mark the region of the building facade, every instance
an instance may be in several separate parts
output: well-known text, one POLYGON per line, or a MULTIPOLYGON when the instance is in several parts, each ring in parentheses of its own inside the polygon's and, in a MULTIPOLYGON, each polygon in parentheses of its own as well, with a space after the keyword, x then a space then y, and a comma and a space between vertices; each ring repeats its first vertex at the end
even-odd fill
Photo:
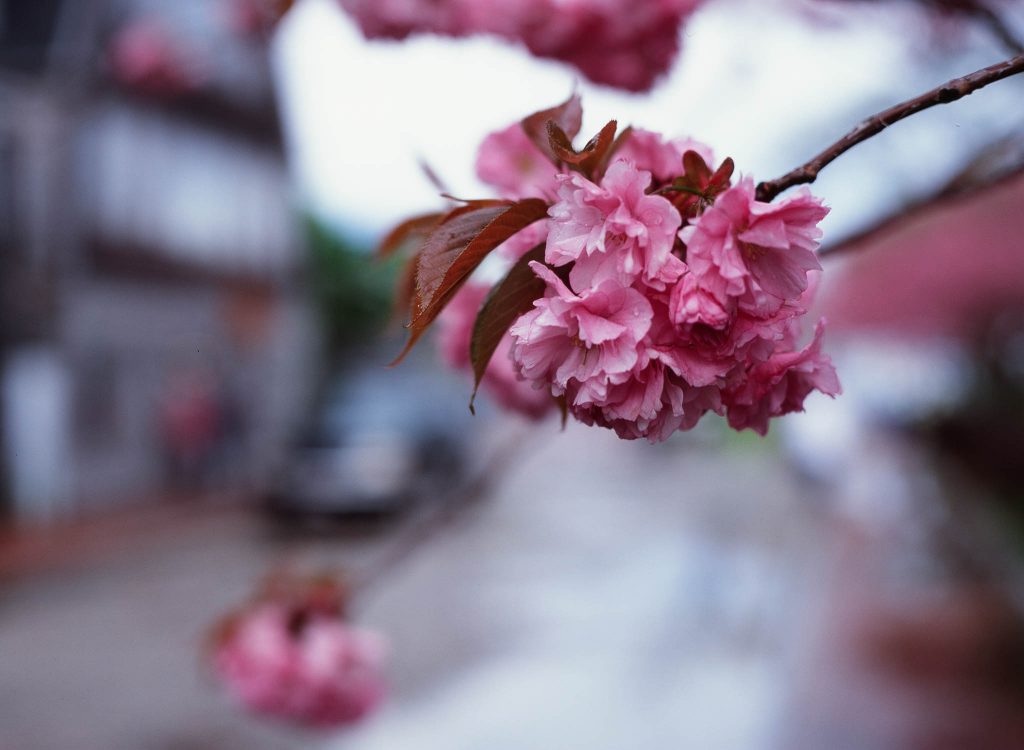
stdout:
POLYGON ((303 242, 293 203, 264 30, 245 25, 240 3, 209 0, 49 0, 33 3, 0 1, 0 246, 2 250, 3 458, 6 511, 20 521, 42 521, 175 495, 259 485, 276 463, 310 383, 315 328, 302 291, 303 242))

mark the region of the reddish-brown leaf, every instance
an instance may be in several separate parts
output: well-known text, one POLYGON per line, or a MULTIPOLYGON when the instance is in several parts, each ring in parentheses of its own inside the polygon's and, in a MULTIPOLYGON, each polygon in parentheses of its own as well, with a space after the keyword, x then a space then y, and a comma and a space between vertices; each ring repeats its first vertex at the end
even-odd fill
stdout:
POLYGON ((700 190, 708 183, 712 175, 712 172, 704 160, 696 151, 689 150, 684 153, 682 160, 684 168, 684 180, 688 186, 700 190))
POLYGON ((605 159, 615 141, 615 134, 617 127, 617 122, 613 120, 606 124, 602 130, 596 135, 578 152, 574 150, 565 133, 554 123, 549 120, 547 127, 551 152, 562 162, 592 179, 597 168, 605 159))
POLYGON ((396 280, 394 296, 391 313, 391 325, 397 325, 408 318, 411 308, 416 286, 416 270, 418 263, 418 253, 407 260, 401 270, 396 280))
POLYGON ((713 203, 717 197, 731 186, 731 178, 734 171, 734 161, 730 158, 725 159, 718 169, 713 173, 702 157, 694 151, 690 150, 683 154, 684 174, 674 180, 672 184, 661 189, 663 193, 674 194, 669 198, 682 215, 690 217, 697 216, 713 203))
POLYGON ((598 180, 603 176, 608 166, 616 154, 622 147, 632 134, 632 127, 627 125, 615 138, 611 145, 595 167, 593 179, 598 180))
POLYGON ((471 412, 476 394, 494 352, 511 325, 517 318, 531 309, 534 301, 544 295, 545 282, 536 275, 528 264, 533 261, 544 262, 545 244, 540 244, 524 255, 510 270, 503 280, 494 286, 486 298, 475 320, 470 345, 470 358, 475 380, 470 405, 471 412))
POLYGON ((565 135, 570 143, 578 134, 582 126, 582 109, 581 100, 578 94, 574 93, 570 98, 561 104, 554 107, 536 112, 523 119, 521 125, 524 131, 529 138, 554 164, 558 165, 558 157, 551 151, 547 127, 549 121, 553 122, 565 135))
POLYGON ((376 252, 376 257, 382 260, 388 258, 407 243, 417 238, 422 239, 435 227, 445 214, 436 212, 412 217, 402 222, 391 230, 380 243, 376 252))
POLYGON ((731 180, 735 167, 734 161, 731 157, 727 157, 712 176, 709 182, 709 186, 708 193, 713 197, 729 188, 731 184, 731 180))
POLYGON ((453 210, 435 227, 421 248, 416 269, 416 288, 413 300, 409 341, 393 364, 399 362, 417 341, 470 274, 491 251, 514 234, 547 215, 547 204, 539 199, 528 199, 514 203, 503 202, 498 205, 469 205, 453 210))
POLYGON ((462 204, 444 214, 441 220, 442 224, 462 215, 483 208, 503 208, 510 205, 512 201, 497 199, 462 199, 447 195, 443 196, 462 204))

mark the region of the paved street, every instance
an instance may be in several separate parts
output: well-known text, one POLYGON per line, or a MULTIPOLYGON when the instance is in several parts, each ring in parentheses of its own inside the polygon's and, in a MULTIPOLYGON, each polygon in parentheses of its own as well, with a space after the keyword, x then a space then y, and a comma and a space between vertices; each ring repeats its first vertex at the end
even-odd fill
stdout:
POLYGON ((875 581, 891 579, 884 545, 865 544, 822 511, 822 490, 795 477, 772 451, 708 431, 662 447, 622 444, 603 432, 571 427, 566 434, 542 427, 533 447, 511 454, 502 479, 411 548, 432 508, 381 526, 342 527, 312 535, 286 534, 233 505, 173 506, 98 524, 37 555, 7 551, 0 620, 0 750, 281 750, 316 747, 358 750, 672 749, 688 746, 705 750, 816 750, 860 727, 854 750, 906 749, 901 738, 940 704, 917 702, 916 714, 901 710, 908 693, 883 679, 859 676, 854 649, 875 581), (271 565, 286 561, 342 565, 357 576, 377 571, 355 603, 355 618, 386 633, 392 642, 392 695, 385 708, 362 726, 331 736, 285 728, 240 714, 204 675, 199 658, 204 628, 225 608, 240 600, 271 565), (889 706, 888 717, 869 721, 871 706, 889 706), (833 668, 845 687, 837 692, 833 668))
MULTIPOLYGON (((356 604, 358 617, 388 634, 393 642, 393 700, 368 726, 342 737, 340 746, 355 748, 428 747, 422 725, 433 724, 438 747, 495 747, 499 735, 512 747, 530 738, 509 731, 527 713, 537 720, 530 731, 561 737, 561 747, 593 746, 595 724, 585 718, 599 705, 617 705, 604 745, 644 723, 656 737, 670 737, 684 718, 669 705, 679 699, 711 734, 727 728, 736 748, 767 730, 774 672, 784 659, 779 638, 787 589, 797 584, 785 539, 801 533, 778 523, 789 514, 759 490, 770 457, 740 453, 723 459, 733 470, 724 478, 720 459, 696 443, 659 449, 621 444, 596 431, 575 430, 568 436, 551 429, 537 449, 517 454, 516 463, 481 501, 420 549, 383 571, 356 604), (708 709, 727 692, 742 700, 729 718, 708 709), (684 694, 688 683, 703 697, 698 704, 684 694), (759 498, 753 514, 739 512, 751 498, 759 498), (744 644, 737 659, 733 641, 744 644)), ((340 564, 357 574, 375 567, 419 520, 414 516, 391 527, 344 529, 311 537, 277 533, 261 518, 230 507, 176 506, 96 525, 34 559, 22 550, 19 569, 6 581, 0 619, 0 746, 5 750, 305 748, 321 739, 241 716, 220 697, 201 669, 198 655, 204 629, 225 607, 241 599, 267 567, 285 560, 340 564)))

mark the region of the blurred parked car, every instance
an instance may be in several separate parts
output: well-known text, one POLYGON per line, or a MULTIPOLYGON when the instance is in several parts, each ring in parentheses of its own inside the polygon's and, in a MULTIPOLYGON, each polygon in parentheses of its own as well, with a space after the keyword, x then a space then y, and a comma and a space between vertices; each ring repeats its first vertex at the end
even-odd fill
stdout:
POLYGON ((366 365, 337 377, 318 404, 314 414, 293 445, 269 497, 269 509, 277 515, 290 517, 391 513, 430 496, 450 493, 466 483, 469 473, 473 436, 479 430, 466 406, 468 393, 461 381, 419 362, 405 362, 401 368, 387 370, 379 363, 386 360, 370 356, 366 365))

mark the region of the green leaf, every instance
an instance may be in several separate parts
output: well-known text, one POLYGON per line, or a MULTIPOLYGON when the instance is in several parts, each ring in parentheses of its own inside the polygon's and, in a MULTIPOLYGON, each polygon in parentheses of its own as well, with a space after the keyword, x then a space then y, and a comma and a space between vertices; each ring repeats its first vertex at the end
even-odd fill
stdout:
POLYGON ((409 342, 392 364, 397 364, 413 346, 472 272, 491 251, 516 233, 547 215, 548 203, 532 198, 517 202, 482 201, 470 203, 449 212, 432 231, 423 244, 417 258, 415 288, 412 304, 409 342))

